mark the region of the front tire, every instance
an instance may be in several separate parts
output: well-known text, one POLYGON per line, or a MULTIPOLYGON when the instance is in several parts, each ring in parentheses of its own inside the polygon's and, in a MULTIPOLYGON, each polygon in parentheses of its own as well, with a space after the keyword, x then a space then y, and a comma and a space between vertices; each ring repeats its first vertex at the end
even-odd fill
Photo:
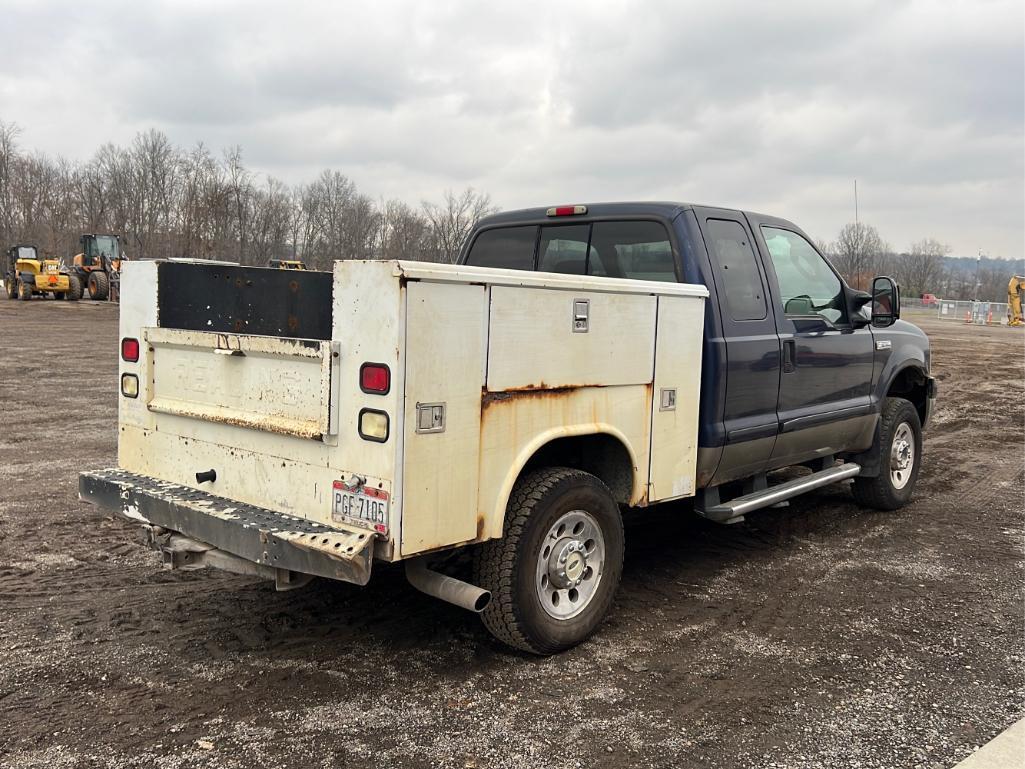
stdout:
POLYGON ((69 290, 66 298, 70 301, 76 301, 82 298, 83 292, 82 284, 76 275, 69 275, 69 290))
POLYGON ((503 538, 483 544, 475 557, 475 583, 492 592, 492 600, 482 614, 483 623, 496 638, 513 647, 539 655, 553 654, 581 643, 595 631, 611 605, 622 574, 625 541, 619 508, 605 484, 592 474, 569 468, 545 468, 525 474, 514 486, 506 513, 503 538))
POLYGON ((856 477, 852 488, 855 501, 864 506, 886 511, 895 510, 907 504, 912 496, 920 470, 922 455, 922 429, 918 413, 913 404, 904 398, 886 398, 881 415, 878 444, 872 449, 879 452, 879 474, 874 478, 856 477))
POLYGON ((95 300, 107 300, 109 293, 109 281, 106 273, 95 271, 88 274, 87 286, 90 299, 95 300))
POLYGON ((11 300, 17 299, 18 295, 17 288, 17 279, 10 275, 4 276, 4 286, 7 297, 11 300))

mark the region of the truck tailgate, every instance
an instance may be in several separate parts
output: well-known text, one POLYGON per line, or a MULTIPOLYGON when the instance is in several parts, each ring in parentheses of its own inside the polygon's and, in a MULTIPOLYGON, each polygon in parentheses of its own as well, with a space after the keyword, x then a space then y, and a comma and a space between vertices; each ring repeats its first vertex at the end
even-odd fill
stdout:
POLYGON ((222 423, 316 440, 337 432, 336 412, 331 401, 332 364, 335 359, 330 341, 285 338, 163 328, 147 328, 144 337, 150 349, 150 380, 152 385, 147 406, 150 411, 222 423))

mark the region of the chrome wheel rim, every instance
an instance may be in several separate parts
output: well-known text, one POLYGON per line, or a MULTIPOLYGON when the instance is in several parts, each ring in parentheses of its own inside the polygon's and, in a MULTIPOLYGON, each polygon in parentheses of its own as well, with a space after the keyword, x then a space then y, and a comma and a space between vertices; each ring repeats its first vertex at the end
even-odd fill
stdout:
POLYGON ((543 610, 554 619, 565 620, 574 617, 584 611, 594 598, 603 575, 606 552, 604 538, 596 519, 586 511, 574 510, 561 516, 551 527, 541 543, 537 557, 535 584, 537 595, 543 610))
POLYGON ((915 449, 914 434, 909 423, 903 422, 895 429, 890 455, 890 476, 893 487, 898 490, 904 488, 910 480, 915 460, 915 449))

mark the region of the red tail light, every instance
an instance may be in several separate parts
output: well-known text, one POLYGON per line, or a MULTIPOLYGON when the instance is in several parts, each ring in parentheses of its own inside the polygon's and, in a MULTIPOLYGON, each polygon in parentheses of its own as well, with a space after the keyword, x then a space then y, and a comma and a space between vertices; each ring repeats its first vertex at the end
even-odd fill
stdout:
POLYGON ((138 362, 140 354, 140 344, 138 340, 133 338, 123 338, 121 341, 121 355, 123 360, 127 362, 138 362))
POLYGON ((365 363, 361 366, 360 373, 360 386, 363 392, 378 394, 387 394, 390 389, 390 371, 387 365, 374 363, 365 363))

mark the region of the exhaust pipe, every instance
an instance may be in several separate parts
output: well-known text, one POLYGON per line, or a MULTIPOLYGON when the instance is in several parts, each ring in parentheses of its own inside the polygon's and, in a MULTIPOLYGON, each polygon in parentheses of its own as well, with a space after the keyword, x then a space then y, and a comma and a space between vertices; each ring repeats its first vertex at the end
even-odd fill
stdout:
POLYGON ((412 586, 424 593, 476 613, 480 613, 491 601, 491 592, 427 568, 425 559, 421 557, 405 560, 406 577, 412 586))

